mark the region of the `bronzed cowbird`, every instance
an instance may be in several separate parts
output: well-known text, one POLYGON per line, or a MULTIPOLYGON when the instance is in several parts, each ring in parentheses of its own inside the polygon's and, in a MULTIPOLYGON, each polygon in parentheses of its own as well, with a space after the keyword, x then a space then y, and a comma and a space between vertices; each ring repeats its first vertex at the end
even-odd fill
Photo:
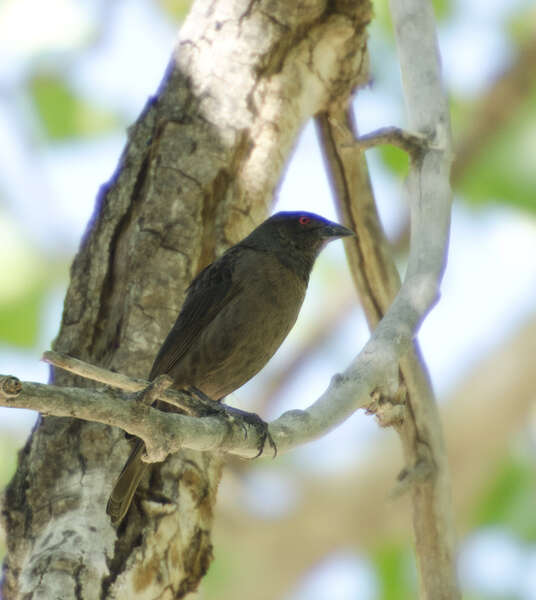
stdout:
MULTIPOLYGON (((220 400, 241 386, 261 370, 278 348, 294 325, 304 298, 311 270, 318 254, 327 243, 340 237, 354 235, 353 231, 309 212, 280 212, 267 219, 240 242, 230 248, 219 258, 199 273, 188 288, 185 301, 174 325, 156 356, 149 377, 150 381, 162 373, 173 377, 175 389, 193 390, 214 400, 220 400)), ((114 523, 119 523, 127 512, 141 477, 147 465, 142 459, 144 444, 138 441, 119 477, 108 501, 107 511, 114 523)))

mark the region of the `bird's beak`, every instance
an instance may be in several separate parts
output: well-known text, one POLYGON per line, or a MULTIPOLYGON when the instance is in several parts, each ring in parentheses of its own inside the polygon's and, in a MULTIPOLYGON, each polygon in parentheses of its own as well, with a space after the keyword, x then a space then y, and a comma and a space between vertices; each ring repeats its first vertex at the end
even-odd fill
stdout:
POLYGON ((328 222, 330 223, 322 227, 320 232, 323 238, 327 239, 343 237, 350 236, 356 236, 355 232, 343 226, 333 222, 328 222))

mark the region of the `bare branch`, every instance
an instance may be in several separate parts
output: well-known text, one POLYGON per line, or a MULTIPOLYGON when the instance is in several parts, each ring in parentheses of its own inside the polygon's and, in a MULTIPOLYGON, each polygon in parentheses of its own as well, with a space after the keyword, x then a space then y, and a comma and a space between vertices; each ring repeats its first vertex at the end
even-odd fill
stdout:
POLYGON ((156 377, 139 395, 137 399, 140 402, 147 405, 152 406, 173 383, 173 379, 168 374, 161 374, 156 377))
POLYGON ((354 137, 351 132, 335 119, 331 116, 330 123, 337 128, 340 128, 340 132, 347 140, 341 147, 347 150, 362 151, 382 145, 390 144, 399 148, 406 152, 414 162, 418 161, 426 149, 427 143, 426 136, 419 134, 415 134, 394 126, 381 128, 364 135, 358 137, 354 137))
MULTIPOLYGON (((449 232, 451 193, 449 185, 449 174, 452 157, 447 102, 441 84, 434 20, 430 6, 420 0, 393 0, 392 5, 410 128, 423 138, 431 141, 428 145, 417 143, 406 188, 411 214, 411 241, 408 267, 402 288, 378 218, 365 162, 361 154, 349 152, 348 138, 356 137, 352 115, 338 105, 317 119, 324 152, 331 172, 334 191, 343 221, 358 232, 357 239, 345 243, 350 265, 371 328, 375 327, 372 339, 377 336, 386 346, 391 338, 390 357, 393 361, 391 381, 378 390, 388 397, 400 380, 407 389, 407 418, 395 427, 401 438, 406 464, 397 492, 412 489, 414 523, 422 598, 459 598, 454 553, 454 531, 450 500, 450 484, 442 432, 431 386, 417 346, 412 340, 423 318, 437 300, 443 271, 449 232), (395 367, 400 360, 400 373, 395 367)), ((366 144, 398 138, 399 146, 401 134, 390 130, 372 136, 366 144)))
MULTIPOLYGON (((164 377, 152 382, 141 382, 141 389, 149 391, 141 395, 141 402, 115 393, 106 389, 96 390, 31 383, 21 383, 14 377, 4 376, 3 381, 9 381, 8 393, 0 392, 0 398, 4 406, 32 409, 48 415, 73 417, 119 427, 131 434, 143 439, 148 449, 148 462, 160 462, 168 455, 184 447, 199 451, 216 450, 250 458, 257 455, 261 438, 254 426, 236 416, 232 424, 217 415, 200 418, 157 410, 147 405, 147 399, 151 402, 157 397, 180 407, 185 402, 198 414, 205 404, 181 391, 163 389, 171 383, 170 378, 164 377)), ((360 407, 370 402, 367 368, 363 368, 364 380, 359 382, 354 374, 351 379, 346 375, 335 376, 326 392, 309 409, 288 411, 269 425, 270 433, 280 453, 324 435, 360 407)), ((62 355, 59 362, 80 374, 105 380, 125 389, 137 389, 140 385, 140 380, 127 378, 62 355)), ((49 352, 46 360, 56 362, 55 353, 49 352)))
POLYGON ((43 361, 69 372, 128 392, 144 392, 149 389, 153 390, 145 403, 150 404, 156 397, 165 402, 181 409, 192 415, 198 414, 200 403, 188 394, 175 392, 165 393, 166 385, 163 389, 160 384, 155 390, 154 385, 144 380, 130 377, 91 364, 64 353, 53 351, 45 351, 42 357, 43 361))
POLYGON ((356 141, 356 146, 361 149, 364 150, 381 145, 391 144, 405 151, 411 157, 413 161, 417 161, 422 155, 426 147, 426 137, 422 135, 412 133, 396 127, 385 127, 359 137, 356 141))
MULTIPOLYGON (((401 438, 406 464, 401 482, 395 487, 395 494, 412 490, 418 554, 431 568, 426 571, 428 576, 422 578, 423 587, 434 588, 439 575, 447 593, 456 587, 450 506, 450 491, 442 435, 429 379, 419 355, 418 345, 414 342, 408 352, 400 354, 400 371, 393 368, 392 390, 384 384, 374 390, 373 396, 394 397, 398 378, 407 392, 407 409, 404 413, 405 419, 400 424, 399 405, 395 403, 396 412, 388 411, 387 422, 392 421, 401 438)), ((412 296, 416 302, 426 300, 421 296, 420 281, 425 275, 425 263, 417 267, 413 277, 408 279, 411 269, 411 253, 406 279, 400 290, 400 280, 378 217, 365 161, 362 154, 345 150, 345 140, 354 133, 340 135, 343 127, 355 132, 352 114, 333 107, 329 117, 322 115, 317 119, 323 149, 330 169, 331 179, 342 220, 357 231, 357 238, 346 244, 346 250, 354 279, 371 328, 376 328, 375 333, 386 324, 398 302, 406 295, 406 302, 410 305, 412 296), (390 309, 390 300, 397 295, 390 309)), ((413 261, 421 260, 415 252, 416 236, 432 237, 434 227, 438 227, 435 240, 445 248, 448 230, 444 221, 431 221, 428 225, 432 231, 426 234, 420 211, 426 212, 417 195, 411 203, 413 261), (420 233, 415 226, 421 223, 420 233)), ((436 285, 436 295, 442 273, 443 258, 437 253, 435 274, 428 273, 429 285, 436 285)), ((395 324, 392 332, 393 344, 405 334, 401 326, 395 324)), ((420 172, 426 162, 426 152, 421 161, 412 166, 420 172)), ((433 299, 430 287, 428 294, 429 308, 423 308, 422 317, 428 311, 433 299)), ((409 305, 404 309, 402 303, 399 307, 402 322, 409 305)), ((385 420, 382 407, 380 413, 371 405, 378 418, 385 420)), ((416 317, 411 326, 417 329, 421 321, 416 317)), ((441 197, 433 200, 430 194, 430 201, 442 201, 441 197)), ((438 152, 433 147, 428 152, 438 152)), ((423 244, 420 251, 425 252, 423 244)))
MULTIPOLYGON (((254 428, 248 428, 248 437, 244 440, 244 429, 239 423, 229 428, 223 419, 213 416, 200 418, 174 413, 160 411, 134 399, 106 389, 97 390, 49 385, 29 382, 20 383, 20 392, 16 395, 0 394, 1 405, 9 407, 37 410, 43 414, 64 417, 72 417, 119 427, 131 434, 143 439, 148 449, 148 462, 160 462, 170 453, 176 452, 183 447, 199 450, 207 450, 226 449, 227 442, 235 453, 245 456, 253 456, 258 453, 257 440, 254 428)), ((169 390, 166 394, 174 393, 169 390)))
POLYGON ((41 360, 47 363, 79 376, 130 392, 138 392, 144 390, 147 385, 146 381, 126 376, 120 373, 114 372, 94 365, 73 357, 65 353, 53 351, 45 351, 42 356, 41 360))

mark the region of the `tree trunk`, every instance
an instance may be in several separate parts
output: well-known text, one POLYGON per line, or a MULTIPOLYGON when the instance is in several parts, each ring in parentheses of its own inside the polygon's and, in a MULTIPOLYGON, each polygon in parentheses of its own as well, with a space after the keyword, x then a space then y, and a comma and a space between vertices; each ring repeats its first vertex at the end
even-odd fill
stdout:
MULTIPOLYGON (((267 214, 278 181, 300 129, 311 115, 348 101, 352 90, 367 80, 366 26, 370 18, 369 2, 302 2, 196 1, 193 6, 158 93, 150 99, 131 131, 115 175, 99 192, 94 213, 72 267, 61 326, 54 349, 132 376, 146 376, 156 351, 179 311, 187 284, 200 269, 257 225, 267 214)), ((17 598, 178 598, 195 589, 210 564, 212 515, 222 465, 219 456, 184 450, 150 469, 127 521, 116 531, 105 514, 106 499, 128 452, 130 447, 121 430, 67 418, 41 417, 19 458, 19 468, 7 490, 3 512, 9 550, 4 569, 3 596, 6 600, 17 598)), ((52 379, 59 385, 87 385, 86 381, 57 370, 52 379)))

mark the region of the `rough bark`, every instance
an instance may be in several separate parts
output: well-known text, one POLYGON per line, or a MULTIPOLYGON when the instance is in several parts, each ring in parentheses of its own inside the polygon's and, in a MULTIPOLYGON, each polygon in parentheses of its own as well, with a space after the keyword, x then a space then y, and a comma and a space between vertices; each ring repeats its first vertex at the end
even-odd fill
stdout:
MULTIPOLYGON (((326 2, 311 0, 300 3, 261 1, 212 2, 199 0, 192 8, 160 88, 130 130, 127 144, 112 180, 100 190, 93 216, 73 264, 61 326, 53 349, 132 376, 145 376, 157 349, 179 310, 187 283, 205 264, 259 223, 266 214, 289 153, 304 122, 336 99, 347 98, 354 87, 367 79, 366 26, 371 16, 368 2, 326 2)), ((222 461, 215 455, 184 450, 151 470, 150 479, 143 482, 147 500, 136 504, 125 527, 114 531, 104 512, 108 492, 129 450, 121 430, 68 418, 41 418, 21 454, 17 472, 6 492, 3 514, 8 540, 8 557, 4 567, 3 598, 25 598, 182 597, 197 586, 213 555, 209 532, 222 461)), ((59 385, 86 385, 84 381, 57 371, 52 380, 59 385)))

